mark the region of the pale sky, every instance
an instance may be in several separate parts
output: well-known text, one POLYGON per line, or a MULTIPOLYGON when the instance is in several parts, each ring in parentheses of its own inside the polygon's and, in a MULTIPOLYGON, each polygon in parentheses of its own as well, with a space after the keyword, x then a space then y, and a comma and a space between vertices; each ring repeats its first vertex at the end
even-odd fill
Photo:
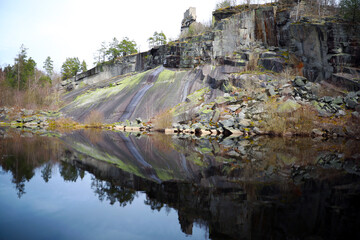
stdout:
POLYGON ((180 27, 184 12, 190 7, 196 7, 197 13, 197 22, 211 21, 211 14, 219 0, 60 0, 0 0, 0 66, 4 67, 7 63, 13 65, 15 57, 19 50, 22 43, 28 50, 28 56, 35 60, 38 68, 42 68, 46 57, 50 56, 54 62, 55 71, 60 72, 61 65, 67 57, 78 57, 80 61, 85 60, 89 68, 93 66, 93 56, 103 41, 110 42, 114 36, 120 41, 124 36, 136 41, 142 51, 148 50, 147 40, 156 31, 163 31, 168 38, 176 39, 180 32, 180 27))

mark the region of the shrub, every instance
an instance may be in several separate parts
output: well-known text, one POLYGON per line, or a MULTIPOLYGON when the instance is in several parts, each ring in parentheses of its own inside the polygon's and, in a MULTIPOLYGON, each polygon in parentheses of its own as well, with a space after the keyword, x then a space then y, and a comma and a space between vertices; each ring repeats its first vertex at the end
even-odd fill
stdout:
POLYGON ((154 125, 156 129, 161 129, 168 128, 172 127, 173 115, 169 110, 168 110, 161 112, 155 116, 154 120, 153 121, 154 125))
POLYGON ((104 121, 104 116, 101 112, 96 110, 92 110, 89 115, 85 118, 84 123, 93 127, 101 127, 104 121))

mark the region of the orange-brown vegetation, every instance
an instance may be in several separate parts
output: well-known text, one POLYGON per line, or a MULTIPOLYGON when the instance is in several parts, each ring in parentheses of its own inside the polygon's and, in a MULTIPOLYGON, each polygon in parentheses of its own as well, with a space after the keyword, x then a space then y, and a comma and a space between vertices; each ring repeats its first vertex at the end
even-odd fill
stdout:
POLYGON ((276 135, 283 135, 287 133, 291 133, 293 135, 310 135, 315 126, 317 118, 317 112, 312 106, 306 105, 301 106, 297 109, 293 111, 289 112, 278 112, 278 103, 273 102, 268 105, 266 110, 267 110, 268 117, 261 122, 261 127, 267 132, 272 133, 276 135))
POLYGON ((101 112, 96 110, 92 110, 89 115, 85 118, 84 123, 85 123, 87 127, 101 127, 103 124, 104 120, 104 116, 101 112))
POLYGON ((154 124, 155 129, 163 129, 168 128, 172 126, 173 116, 172 112, 170 110, 166 110, 159 113, 154 117, 153 122, 153 126, 154 124))

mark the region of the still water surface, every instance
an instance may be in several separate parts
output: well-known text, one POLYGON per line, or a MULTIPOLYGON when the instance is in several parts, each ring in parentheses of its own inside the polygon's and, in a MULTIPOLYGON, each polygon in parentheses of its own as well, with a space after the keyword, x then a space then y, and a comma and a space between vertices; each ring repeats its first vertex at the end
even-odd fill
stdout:
POLYGON ((360 159, 359 142, 350 140, 336 140, 322 141, 311 139, 300 139, 296 140, 260 138, 256 139, 203 139, 157 135, 129 135, 113 132, 81 131, 64 134, 58 137, 39 136, 28 132, 16 132, 3 128, 0 133, 0 239, 215 239, 360 239, 360 159))

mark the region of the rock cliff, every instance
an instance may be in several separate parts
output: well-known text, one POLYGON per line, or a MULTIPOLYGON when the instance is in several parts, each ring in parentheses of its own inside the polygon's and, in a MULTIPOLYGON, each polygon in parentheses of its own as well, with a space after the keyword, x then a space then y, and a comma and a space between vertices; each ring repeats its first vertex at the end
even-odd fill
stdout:
MULTIPOLYGON (((93 109, 103 112, 107 123, 140 117, 148 119, 158 113, 176 106, 185 101, 191 95, 196 96, 196 91, 202 91, 206 104, 215 101, 218 96, 234 92, 234 87, 253 92, 265 87, 269 90, 270 85, 279 87, 285 83, 270 82, 279 78, 276 73, 302 75, 308 82, 306 91, 310 91, 311 84, 326 81, 347 90, 354 91, 360 90, 359 74, 360 50, 360 25, 348 23, 336 18, 314 18, 302 17, 303 8, 298 15, 296 6, 284 6, 276 3, 263 5, 242 5, 213 11, 213 25, 210 30, 191 37, 183 37, 176 41, 153 48, 149 51, 124 57, 111 63, 98 66, 63 82, 63 86, 68 90, 77 89, 65 95, 64 100, 70 102, 62 111, 78 120, 83 121, 93 109)), ((185 31, 196 19, 195 9, 190 8, 184 15, 181 30, 185 31)), ((298 96, 299 101, 304 94, 288 93, 281 97, 298 96)), ((314 98, 305 97, 306 101, 320 99, 322 96, 314 98)), ((274 88, 270 96, 276 95, 274 88)))

